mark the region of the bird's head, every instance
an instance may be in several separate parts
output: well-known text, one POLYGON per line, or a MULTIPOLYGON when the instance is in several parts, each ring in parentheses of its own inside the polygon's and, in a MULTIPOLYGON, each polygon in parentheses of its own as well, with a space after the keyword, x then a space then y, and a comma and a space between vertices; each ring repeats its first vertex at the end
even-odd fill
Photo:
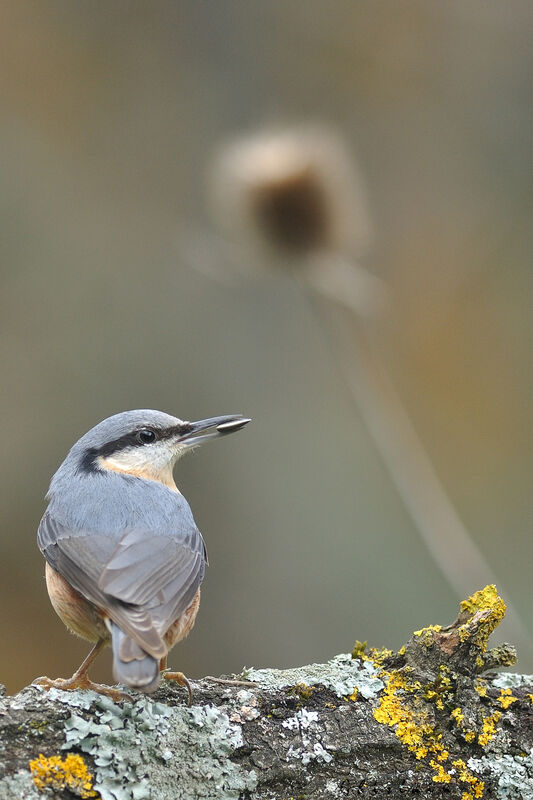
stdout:
POLYGON ((240 415, 225 415, 192 422, 185 421, 162 412, 153 410, 135 410, 120 413, 105 419, 85 434, 74 446, 69 455, 69 459, 75 458, 79 470, 87 472, 109 470, 158 481, 175 489, 172 472, 176 461, 188 451, 202 443, 239 430, 251 420, 240 415))

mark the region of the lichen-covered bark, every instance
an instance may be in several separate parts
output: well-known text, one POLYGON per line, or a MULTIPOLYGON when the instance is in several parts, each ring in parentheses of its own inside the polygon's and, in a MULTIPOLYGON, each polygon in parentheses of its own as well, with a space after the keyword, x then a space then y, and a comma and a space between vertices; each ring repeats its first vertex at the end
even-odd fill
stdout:
POLYGON ((513 662, 513 648, 505 646, 489 651, 487 639, 506 609, 493 587, 487 587, 462 604, 457 621, 446 628, 434 625, 417 632, 399 652, 369 650, 358 642, 352 653, 337 656, 327 663, 310 665, 292 670, 247 670, 238 684, 217 683, 207 679, 194 683, 195 704, 188 709, 184 690, 172 684, 163 685, 153 697, 118 703, 91 692, 67 692, 28 687, 17 695, 0 700, 0 800, 35 800, 47 796, 119 800, 216 798, 220 800, 243 798, 432 798, 533 800, 533 677, 492 671, 513 662))

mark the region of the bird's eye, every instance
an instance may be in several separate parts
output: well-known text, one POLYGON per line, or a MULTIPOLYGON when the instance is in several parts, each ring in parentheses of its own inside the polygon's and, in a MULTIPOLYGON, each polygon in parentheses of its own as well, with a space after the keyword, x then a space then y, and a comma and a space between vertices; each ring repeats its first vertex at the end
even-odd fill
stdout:
POLYGON ((155 441, 156 435, 154 431, 149 429, 143 429, 138 431, 136 435, 137 441, 142 444, 147 444, 155 441))

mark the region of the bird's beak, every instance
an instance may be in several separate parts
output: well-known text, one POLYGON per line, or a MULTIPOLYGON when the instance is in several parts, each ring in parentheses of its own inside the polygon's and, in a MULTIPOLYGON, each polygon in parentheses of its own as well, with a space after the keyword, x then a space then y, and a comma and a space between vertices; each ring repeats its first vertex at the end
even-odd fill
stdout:
POLYGON ((185 422, 180 428, 180 436, 178 441, 180 445, 190 446, 194 446, 217 437, 238 431, 252 420, 241 415, 227 415, 202 420, 194 422, 185 422))

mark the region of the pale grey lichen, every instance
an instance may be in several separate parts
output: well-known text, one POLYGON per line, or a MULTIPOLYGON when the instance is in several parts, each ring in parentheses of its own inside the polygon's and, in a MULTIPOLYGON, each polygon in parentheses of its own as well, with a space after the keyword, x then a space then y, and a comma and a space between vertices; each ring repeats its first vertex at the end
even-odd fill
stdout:
POLYGON ((533 747, 527 756, 496 755, 484 756, 478 759, 472 758, 468 760, 468 767, 485 778, 491 778, 497 785, 498 796, 500 800, 533 800, 533 747))
POLYGON ((65 692, 50 690, 52 698, 80 710, 93 709, 93 719, 89 721, 74 711, 65 723, 66 740, 62 749, 76 748, 91 756, 94 764, 94 788, 100 793, 102 800, 148 800, 153 797, 163 800, 188 800, 192 797, 210 800, 236 800, 243 791, 253 789, 258 781, 254 771, 247 772, 228 758, 243 743, 241 726, 231 723, 227 715, 214 706, 170 707, 143 697, 133 703, 117 704, 107 697, 91 692, 65 692))
POLYGON ((533 685, 533 675, 526 674, 522 675, 514 673, 499 673, 497 677, 492 682, 493 686, 504 689, 507 688, 517 688, 524 685, 533 685))
POLYGON ((298 740, 293 742, 288 749, 286 756, 288 761, 291 758, 298 758, 305 764, 309 763, 313 760, 321 761, 328 763, 332 761, 333 757, 326 749, 323 745, 320 739, 322 731, 318 724, 319 716, 318 712, 308 711, 305 709, 300 709, 295 715, 286 719, 282 722, 282 726, 292 731, 299 730, 299 736, 298 740))
MULTIPOLYGON (((92 691, 85 690, 81 691, 66 691, 53 688, 46 690, 39 686, 33 687, 43 695, 54 701, 60 702, 70 707, 76 707, 85 710, 91 709, 92 704, 102 708, 102 703, 108 699, 105 696, 92 691)), ((110 699, 107 702, 112 703, 110 699)))
POLYGON ((291 746, 287 753, 287 758, 294 757, 300 759, 305 766, 313 760, 322 761, 327 764, 332 761, 333 757, 323 746, 320 742, 310 743, 307 739, 302 741, 302 747, 297 747, 291 746))
POLYGON ((250 691, 243 689, 236 693, 233 704, 234 709, 230 714, 229 721, 242 723, 256 719, 261 715, 258 706, 258 697, 250 691))
POLYGON ((325 785, 325 789, 329 797, 334 797, 339 795, 339 787, 338 782, 332 779, 327 781, 325 785))
POLYGON ((243 744, 241 727, 231 723, 226 713, 211 705, 198 707, 174 709, 165 741, 166 745, 174 754, 171 769, 157 769, 151 772, 151 784, 154 796, 166 800, 189 800, 194 797, 209 800, 237 800, 244 791, 252 791, 257 784, 257 775, 253 770, 247 771, 230 759, 232 752, 243 744))
POLYGON ((313 722, 317 722, 319 717, 318 712, 308 711, 303 708, 298 711, 295 715, 282 721, 282 726, 291 729, 297 729, 304 730, 310 727, 313 722))
MULTIPOLYGON (((95 767, 95 788, 104 800, 147 800, 151 797, 150 780, 151 763, 158 761, 163 764, 169 759, 163 737, 168 732, 172 709, 162 703, 155 703, 144 697, 133 703, 125 703, 121 706, 104 696, 85 692, 93 697, 74 698, 74 706, 85 708, 91 700, 99 722, 89 721, 74 712, 64 724, 66 737, 63 749, 76 748, 92 756, 95 767)), ((73 703, 69 698, 56 697, 59 701, 73 703)))
POLYGON ((263 688, 279 689, 303 683, 310 686, 320 684, 334 691, 338 697, 350 696, 356 687, 361 696, 367 699, 374 698, 384 687, 384 683, 377 677, 378 671, 371 662, 353 659, 350 654, 340 654, 324 664, 312 664, 302 667, 282 670, 276 669, 264 669, 246 668, 242 674, 244 679, 258 683, 263 688))
POLYGON ((21 800, 22 797, 25 800, 42 800, 42 795, 40 795, 35 786, 30 772, 26 770, 21 770, 11 776, 4 777, 0 782, 0 800, 21 800))

